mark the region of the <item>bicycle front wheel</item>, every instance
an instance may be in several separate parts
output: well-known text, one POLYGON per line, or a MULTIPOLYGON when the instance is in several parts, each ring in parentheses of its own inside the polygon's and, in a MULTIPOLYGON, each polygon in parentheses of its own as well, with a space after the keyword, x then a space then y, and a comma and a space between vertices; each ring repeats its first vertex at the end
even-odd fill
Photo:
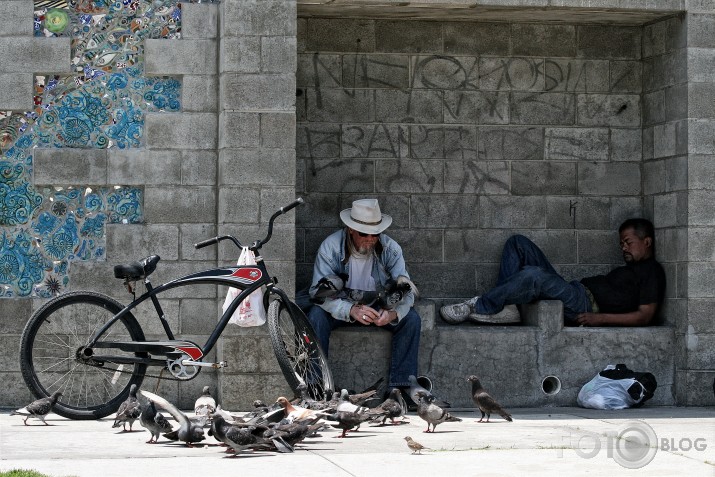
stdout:
POLYGON ((281 300, 275 300, 269 305, 267 318, 269 333, 279 365, 288 383, 294 392, 298 393, 298 385, 305 384, 308 388, 308 393, 315 399, 321 399, 325 398, 326 391, 334 391, 334 383, 328 364, 326 356, 321 347, 312 327, 307 318, 300 308, 291 302, 285 303, 281 300))
MULTIPOLYGON (((34 313, 26 325, 22 335, 20 353, 22 375, 28 387, 36 397, 43 398, 59 390, 62 395, 53 409, 56 414, 72 419, 97 419, 113 414, 127 397, 132 384, 140 385, 146 371, 146 364, 117 364, 109 362, 93 362, 80 358, 79 353, 96 331, 124 307, 116 301, 100 293, 79 291, 65 294, 50 300, 34 313)), ((114 341, 144 341, 144 333, 133 315, 129 314, 111 326, 100 339, 114 341)), ((116 356, 136 356, 110 347, 112 354, 116 356)))

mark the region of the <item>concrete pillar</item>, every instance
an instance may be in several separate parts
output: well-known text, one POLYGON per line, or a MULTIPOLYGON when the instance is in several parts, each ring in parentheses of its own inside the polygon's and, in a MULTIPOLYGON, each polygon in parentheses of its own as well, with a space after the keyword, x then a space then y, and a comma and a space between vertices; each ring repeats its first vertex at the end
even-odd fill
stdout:
POLYGON ((687 184, 687 201, 679 201, 678 205, 687 210, 687 262, 679 271, 679 282, 683 288, 682 293, 687 299, 687 317, 678 327, 679 346, 682 350, 677 365, 678 403, 685 405, 715 405, 713 386, 715 379, 715 334, 711 311, 715 301, 715 267, 715 220, 710 212, 715 196, 715 54, 715 6, 710 2, 690 2, 685 22, 687 26, 687 87, 681 94, 681 110, 687 110, 687 146, 687 160, 677 170, 682 182, 687 184))
MULTIPOLYGON (((265 234, 267 221, 274 211, 295 198, 295 86, 297 17, 295 0, 228 0, 220 4, 221 20, 219 30, 219 81, 218 174, 220 185, 217 222, 219 233, 236 235, 243 243, 248 244, 265 234)), ((247 408, 255 398, 274 400, 277 395, 290 392, 276 363, 265 327, 246 331, 230 325, 219 346, 219 355, 230 363, 230 367, 222 371, 221 386, 222 401, 227 408, 247 408)), ((264 249, 267 266, 279 279, 279 285, 292 295, 294 290, 295 262, 295 211, 278 219, 271 242, 264 249)), ((220 251, 219 260, 223 262, 236 260, 239 251, 224 246, 220 251)))

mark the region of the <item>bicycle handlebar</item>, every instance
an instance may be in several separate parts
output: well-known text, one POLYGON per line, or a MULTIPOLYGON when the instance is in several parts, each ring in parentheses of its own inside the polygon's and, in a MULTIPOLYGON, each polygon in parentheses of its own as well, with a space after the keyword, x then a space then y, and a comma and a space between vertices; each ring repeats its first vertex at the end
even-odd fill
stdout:
POLYGON ((304 203, 304 200, 302 198, 298 198, 288 205, 281 208, 273 214, 269 220, 267 234, 265 238, 261 240, 257 240, 250 248, 254 250, 257 250, 261 248, 261 246, 269 241, 272 235, 273 227, 274 220, 279 216, 291 210, 299 205, 304 203))
MULTIPOLYGON (((249 248, 255 251, 259 250, 262 246, 269 241, 272 235, 274 220, 281 215, 304 203, 303 198, 297 198, 296 200, 286 206, 282 207, 271 216, 269 220, 267 234, 264 239, 255 241, 249 248)), ((223 236, 218 236, 195 243, 194 246, 197 249, 203 248, 207 246, 217 244, 223 240, 231 240, 238 248, 242 248, 242 244, 236 238, 231 235, 225 235, 223 236)))

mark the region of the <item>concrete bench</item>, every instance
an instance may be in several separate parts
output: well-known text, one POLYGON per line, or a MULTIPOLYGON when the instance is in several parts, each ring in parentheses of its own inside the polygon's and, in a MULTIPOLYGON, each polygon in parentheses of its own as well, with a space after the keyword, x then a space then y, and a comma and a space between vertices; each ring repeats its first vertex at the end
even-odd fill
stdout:
MULTIPOLYGON (((471 374, 477 374, 488 391, 505 406, 518 407, 547 406, 574 406, 579 389, 608 364, 625 363, 631 370, 653 372, 658 382, 658 389, 648 405, 674 405, 673 389, 675 361, 674 350, 675 331, 672 326, 613 328, 563 327, 563 304, 559 301, 540 301, 521 307, 522 325, 494 326, 470 324, 450 325, 439 319, 437 307, 429 300, 421 300, 415 305, 423 321, 420 349, 420 373, 428 375, 433 381, 435 394, 449 401, 457 408, 472 408, 471 387, 465 378, 471 374)), ((360 389, 389 374, 390 334, 379 330, 351 327, 338 330, 331 336, 330 362, 337 384, 360 389)))

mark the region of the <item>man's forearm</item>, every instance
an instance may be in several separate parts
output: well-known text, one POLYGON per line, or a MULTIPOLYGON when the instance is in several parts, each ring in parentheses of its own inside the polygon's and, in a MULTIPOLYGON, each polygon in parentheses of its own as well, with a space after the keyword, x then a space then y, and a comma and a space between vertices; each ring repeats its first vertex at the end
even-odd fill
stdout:
POLYGON ((583 313, 578 315, 577 319, 578 323, 584 326, 645 326, 650 323, 657 309, 657 304, 652 304, 640 305, 639 309, 633 312, 619 314, 611 313, 583 313))

